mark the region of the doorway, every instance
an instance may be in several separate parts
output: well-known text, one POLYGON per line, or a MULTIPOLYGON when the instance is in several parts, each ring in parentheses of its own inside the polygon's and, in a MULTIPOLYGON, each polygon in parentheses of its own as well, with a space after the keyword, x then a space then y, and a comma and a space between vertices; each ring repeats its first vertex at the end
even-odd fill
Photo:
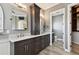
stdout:
POLYGON ((63 14, 59 14, 61 15, 56 15, 52 16, 52 32, 54 32, 55 37, 55 41, 57 41, 58 40, 63 42, 63 14))
MULTIPOLYGON (((65 51, 65 8, 64 8, 51 12, 50 17, 50 32, 51 34, 54 33, 54 38, 55 38, 54 42, 61 43, 62 43, 62 47, 63 47, 65 51)), ((51 38, 52 40, 52 37, 51 38)))
POLYGON ((68 45, 69 51, 71 51, 75 52, 79 54, 79 4, 72 4, 68 5, 68 45))

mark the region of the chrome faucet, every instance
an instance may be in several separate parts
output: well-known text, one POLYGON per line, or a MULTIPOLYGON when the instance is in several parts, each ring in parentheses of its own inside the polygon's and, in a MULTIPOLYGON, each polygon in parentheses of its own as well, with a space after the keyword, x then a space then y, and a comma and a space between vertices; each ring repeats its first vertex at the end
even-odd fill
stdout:
POLYGON ((19 33, 20 34, 16 36, 19 37, 17 38, 24 37, 24 34, 23 33, 19 33))

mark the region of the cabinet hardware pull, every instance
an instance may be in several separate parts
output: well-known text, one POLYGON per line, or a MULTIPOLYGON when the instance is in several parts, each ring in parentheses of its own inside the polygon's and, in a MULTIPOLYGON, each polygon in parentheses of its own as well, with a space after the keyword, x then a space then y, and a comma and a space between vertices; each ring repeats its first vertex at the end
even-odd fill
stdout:
POLYGON ((28 44, 27 46, 27 52, 28 50, 28 44))
POLYGON ((26 52, 26 44, 25 46, 25 54, 26 52))
POLYGON ((28 51, 28 45, 25 45, 25 52, 28 51))

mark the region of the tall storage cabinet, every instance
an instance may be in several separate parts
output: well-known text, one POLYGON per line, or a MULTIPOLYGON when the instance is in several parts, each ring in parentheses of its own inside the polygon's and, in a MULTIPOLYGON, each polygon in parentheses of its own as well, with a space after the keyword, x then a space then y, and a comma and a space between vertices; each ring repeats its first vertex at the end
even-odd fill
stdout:
POLYGON ((31 10, 30 14, 31 12, 31 34, 34 35, 40 34, 40 6, 39 8, 36 4, 32 4, 30 7, 30 12, 31 10))

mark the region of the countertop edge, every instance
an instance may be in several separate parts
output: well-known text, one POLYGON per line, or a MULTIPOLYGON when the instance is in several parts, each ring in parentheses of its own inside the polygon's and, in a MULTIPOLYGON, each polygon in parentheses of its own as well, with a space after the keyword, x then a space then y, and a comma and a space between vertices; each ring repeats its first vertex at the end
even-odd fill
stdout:
POLYGON ((45 35, 50 34, 50 32, 48 33, 46 33, 38 35, 32 35, 27 37, 27 36, 21 38, 17 40, 16 39, 12 39, 12 41, 10 38, 11 43, 12 42, 15 42, 27 39, 33 38, 45 35))
MULTIPOLYGON (((32 38, 41 36, 45 35, 50 34, 50 32, 46 32, 48 33, 44 33, 39 35, 32 35, 23 37, 18 39, 19 40, 10 38, 2 39, 0 41, 0 43, 7 42, 15 42, 23 40, 32 38)), ((53 31, 52 33, 54 33, 53 31)))

